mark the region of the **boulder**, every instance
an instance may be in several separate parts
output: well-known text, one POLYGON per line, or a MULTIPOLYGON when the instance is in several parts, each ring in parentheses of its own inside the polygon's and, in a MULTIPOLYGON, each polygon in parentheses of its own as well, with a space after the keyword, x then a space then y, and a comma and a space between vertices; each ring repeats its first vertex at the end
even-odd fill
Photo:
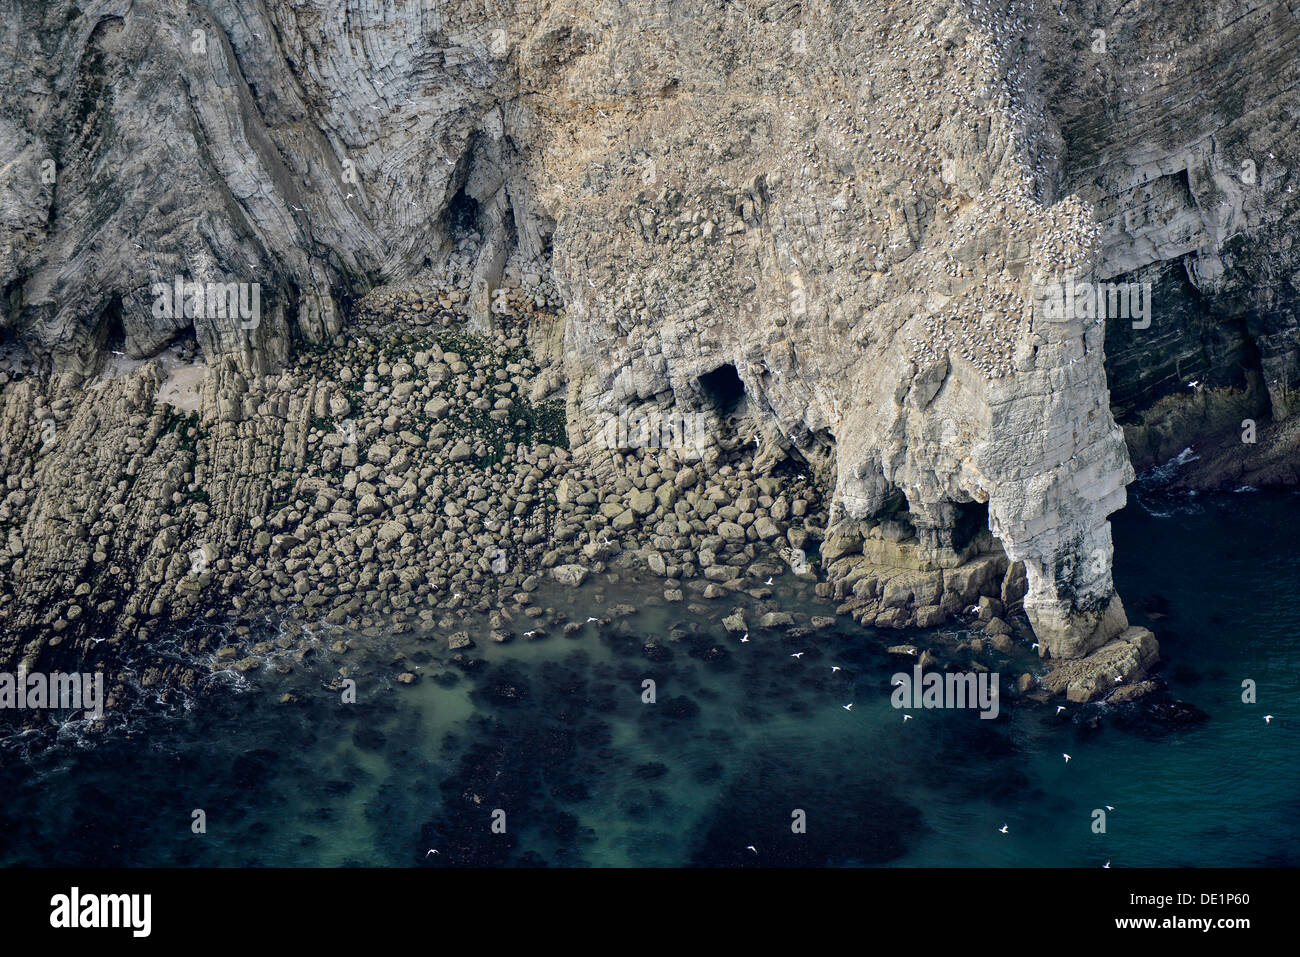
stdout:
POLYGON ((551 571, 552 576, 557 583, 572 587, 577 587, 583 584, 589 573, 586 567, 576 564, 564 564, 555 566, 551 571))

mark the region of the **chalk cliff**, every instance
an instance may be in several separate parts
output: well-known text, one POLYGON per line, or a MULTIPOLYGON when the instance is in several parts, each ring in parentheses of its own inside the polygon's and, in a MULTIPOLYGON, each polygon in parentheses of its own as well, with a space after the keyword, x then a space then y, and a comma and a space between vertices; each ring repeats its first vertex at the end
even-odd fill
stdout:
POLYGON ((169 581, 166 556, 220 536, 236 555, 256 538, 242 522, 280 496, 249 492, 259 470, 302 495, 304 477, 271 472, 273 421, 330 414, 331 388, 300 395, 279 376, 295 349, 343 349, 361 297, 414 279, 436 288, 427 310, 457 307, 475 331, 500 331, 507 286, 536 368, 523 384, 532 403, 564 399, 568 445, 579 462, 603 458, 598 431, 628 406, 725 414, 718 441, 752 445, 755 475, 805 465, 829 501, 821 548, 828 592, 868 625, 932 625, 984 593, 1022 604, 1046 656, 1075 659, 1132 634, 1112 581, 1109 515, 1124 505, 1133 472, 1195 444, 1239 443, 1242 419, 1257 420, 1262 440, 1233 450, 1235 468, 1290 481, 1277 467, 1300 381, 1294 234, 1299 11, 1283 2, 1095 5, 967 2, 541 2, 58 0, 39 5, 5 0, 0 58, 6 80, 0 115, 0 291, 4 330, 50 378, 5 387, 9 620, 35 629, 95 562, 93 546, 64 545, 56 515, 90 511, 83 535, 137 536, 159 568, 121 581, 137 624, 169 581), (191 336, 207 369, 201 419, 224 432, 196 432, 204 475, 165 462, 185 436, 152 403, 168 372, 154 363, 104 381, 105 362, 146 359, 191 336), (1152 283, 1150 326, 1115 317, 1047 316, 1043 292, 1075 280, 1152 283), (157 314, 155 284, 191 281, 259 284, 261 316, 157 314), (156 451, 143 488, 117 489, 117 464, 95 479, 71 474, 97 455, 121 458, 126 440, 156 451), (168 503, 184 484, 211 487, 190 538, 163 541, 168 503), (41 422, 82 422, 76 461, 64 446, 39 461, 41 422), (293 416, 275 402, 277 389, 296 395, 293 416))

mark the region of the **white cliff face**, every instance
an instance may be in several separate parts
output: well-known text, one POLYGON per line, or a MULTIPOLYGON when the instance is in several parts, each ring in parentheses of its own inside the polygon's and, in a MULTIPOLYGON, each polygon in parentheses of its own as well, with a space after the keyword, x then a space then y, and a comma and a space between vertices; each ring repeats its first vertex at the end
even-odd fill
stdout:
POLYGON ((1054 321, 1037 316, 1021 330, 1025 342, 1015 375, 990 382, 960 356, 915 371, 903 361, 882 364, 877 387, 883 397, 866 428, 853 430, 854 441, 840 442, 837 497, 851 518, 872 518, 886 505, 889 489, 899 489, 907 499, 909 518, 930 548, 951 546, 956 504, 971 502, 987 503, 989 527, 1011 560, 1024 563, 1028 588, 1023 604, 1042 643, 1053 656, 1073 658, 1111 639, 1126 623, 1110 578, 1112 552, 1108 516, 1125 504, 1125 486, 1133 477, 1123 438, 1110 413, 1102 367, 1102 328, 1093 320, 1054 321))
POLYGON ((1103 333, 1101 323, 1089 319, 1057 322, 1034 317, 1035 364, 1019 374, 1029 381, 995 399, 994 425, 979 457, 986 464, 994 492, 990 500, 990 525, 1013 559, 1025 562, 1029 588, 1024 605, 1042 644, 1056 657, 1077 657, 1115 637, 1128 624, 1111 579, 1112 544, 1108 516, 1126 503, 1125 487, 1134 477, 1121 432, 1110 412, 1103 368, 1103 333))
MULTIPOLYGON (((965 505, 986 504, 989 526, 1010 560, 1024 564, 1028 588, 1024 606, 1049 654, 1076 657, 1108 641, 1127 625, 1111 581, 1110 513, 1123 506, 1132 472, 1121 434, 1110 413, 1104 371, 1104 327, 1092 320, 1053 321, 1035 314, 1035 291, 1045 284, 1092 276, 1098 259, 1097 226, 1077 201, 1046 207, 1036 193, 1028 145, 1044 132, 1024 120, 1025 93, 1013 91, 1023 68, 1007 52, 1014 29, 900 10, 884 29, 899 45, 843 47, 828 33, 805 32, 809 72, 836 74, 839 84, 800 83, 798 74, 772 93, 775 109, 759 115, 705 46, 673 99, 671 110, 618 115, 646 145, 640 168, 653 170, 653 182, 637 185, 633 153, 579 155, 588 164, 624 170, 621 189, 584 187, 557 233, 556 272, 569 296, 571 429, 582 442, 585 422, 624 402, 655 400, 689 408, 708 407, 699 376, 730 363, 745 384, 752 430, 774 453, 800 456, 834 482, 838 533, 859 529, 873 562, 959 565, 954 538, 965 505), (887 537, 912 545, 905 558, 873 552, 872 531, 884 519, 899 525, 887 537)), ((758 28, 746 41, 779 50, 786 33, 758 28)), ((945 604, 943 585, 914 594, 916 605, 945 604)))
MULTIPOLYGON (((1240 289, 1251 229, 1295 215, 1275 167, 1287 136, 1270 137, 1255 192, 1230 175, 1240 158, 1223 146, 1232 90, 1217 84, 1218 110, 1196 105, 1199 71, 1147 62, 1152 79, 1086 48, 1092 26, 1056 11, 859 0, 816 9, 716 2, 502 4, 273 0, 256 7, 157 0, 30 4, 9 0, 1 58, 16 93, 0 110, 0 160, 11 179, 0 203, 0 264, 5 328, 64 371, 91 373, 119 321, 129 355, 145 356, 192 329, 206 354, 233 356, 244 370, 262 374, 285 360, 291 341, 338 342, 347 298, 462 256, 462 286, 480 329, 491 324, 491 294, 511 256, 551 271, 564 308, 563 330, 534 329, 534 349, 563 357, 540 381, 566 393, 572 447, 591 455, 604 418, 633 403, 692 411, 719 405, 709 376, 730 366, 745 390, 739 425, 769 468, 787 457, 803 462, 835 496, 827 554, 939 577, 910 583, 905 616, 883 583, 854 590, 862 618, 897 626, 948 611, 1024 567, 1024 607, 1051 656, 1081 656, 1126 626, 1111 580, 1110 516, 1134 474, 1111 408, 1111 386, 1135 409, 1154 387, 1142 367, 1169 337, 1126 351, 1108 388, 1105 338, 1115 323, 1045 316, 1041 290, 1055 283, 1129 277, 1182 261, 1195 288, 1227 296, 1240 289), (229 316, 155 317, 150 287, 174 278, 261 283, 264 317, 251 330, 229 316), (1135 126, 1090 113, 1091 103, 1123 102, 1135 126), (993 533, 971 546, 971 516, 993 533), (1173 88, 1175 123, 1160 119, 1173 88)), ((1270 24, 1265 43, 1276 74, 1290 84, 1295 40, 1265 5, 1245 19, 1270 24)), ((1207 22, 1200 41, 1238 74, 1249 69, 1246 25, 1232 24, 1219 47, 1207 22)), ((1286 379, 1295 352, 1275 342, 1286 324, 1272 319, 1260 378, 1286 379)), ((1115 11, 1110 45, 1179 12, 1115 11)), ((1276 411, 1289 409, 1286 382, 1266 386, 1276 411)), ((1176 428, 1150 440, 1151 450, 1176 440, 1176 428)))

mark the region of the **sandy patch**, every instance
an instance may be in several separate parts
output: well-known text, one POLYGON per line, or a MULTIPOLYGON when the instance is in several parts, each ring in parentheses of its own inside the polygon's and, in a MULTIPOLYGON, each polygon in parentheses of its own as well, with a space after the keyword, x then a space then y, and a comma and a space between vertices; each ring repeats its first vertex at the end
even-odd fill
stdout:
POLYGON ((100 374, 102 378, 114 378, 133 373, 148 361, 158 361, 166 375, 160 385, 154 401, 169 404, 181 411, 194 412, 200 410, 203 382, 207 372, 207 366, 198 360, 187 361, 181 358, 179 347, 172 346, 152 359, 133 359, 123 353, 114 351, 107 356, 100 374))

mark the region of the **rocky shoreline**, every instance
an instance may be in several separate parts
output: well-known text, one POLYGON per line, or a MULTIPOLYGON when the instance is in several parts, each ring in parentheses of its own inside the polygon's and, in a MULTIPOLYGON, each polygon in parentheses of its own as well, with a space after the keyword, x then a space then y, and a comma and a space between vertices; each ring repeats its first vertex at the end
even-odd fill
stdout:
MULTIPOLYGON (((711 602, 805 552, 828 599, 866 628, 927 628, 988 598, 1003 606, 980 627, 1012 628, 1023 611, 1045 656, 1071 662, 1073 696, 1100 693, 1089 677, 1128 661, 1120 682, 1138 682, 1156 652, 1129 624, 1113 582, 1110 515, 1124 507, 1134 474, 1199 444, 1184 482, 1294 483, 1297 253, 1294 114, 1297 34, 1279 5, 1141 5, 1112 12, 1097 45, 1090 13, 864 3, 846 20, 803 8, 638 10, 616 2, 535 12, 462 3, 363 8, 342 19, 274 0, 251 11, 138 0, 131 14, 54 0, 13 10, 19 44, 1 52, 16 96, 0 118, 3 157, 0 413, 0 660, 65 665, 124 658, 189 620, 253 622, 262 614, 436 622, 480 605, 514 608, 526 587, 631 555, 685 602, 711 602), (610 416, 702 415, 713 460, 599 447, 610 416), (159 309, 155 291, 191 283, 235 288, 238 309, 159 309), (1143 288, 1141 316, 1122 308, 1057 311, 1056 290, 1143 288)), ((193 680, 160 662, 156 682, 193 680)))
MULTIPOLYGON (((171 376, 156 359, 89 382, 16 373, 4 384, 1 455, 8 492, 0 505, 3 659, 10 666, 107 668, 131 658, 144 688, 194 687, 203 677, 192 663, 208 655, 213 669, 251 670, 275 654, 316 644, 294 642, 311 624, 346 627, 363 636, 387 630, 437 629, 455 652, 471 643, 464 621, 482 619, 490 641, 572 632, 586 623, 551 616, 536 595, 551 586, 579 588, 613 568, 634 568, 662 579, 664 597, 702 615, 738 596, 760 604, 749 623, 735 609, 724 625, 731 630, 809 628, 770 599, 774 575, 799 574, 861 625, 879 629, 931 628, 965 614, 1000 653, 1034 640, 1023 613, 1025 568, 1009 560, 985 527, 957 551, 922 547, 903 517, 828 526, 826 498, 811 470, 763 460, 744 408, 702 410, 703 443, 569 451, 565 409, 542 331, 556 325, 546 290, 522 281, 494 296, 497 331, 477 335, 456 290, 380 290, 360 303, 346 334, 327 347, 303 347, 281 373, 253 377, 221 361, 204 370, 193 412, 158 400, 171 376), (152 641, 189 631, 179 642, 190 659, 150 655, 152 641), (269 620, 293 623, 278 641, 254 640, 269 620)), ((1123 661, 1124 681, 1141 681, 1153 659, 1150 653, 1123 661)), ((1096 668, 1072 661, 1070 697, 1079 697, 1096 668)), ((109 684, 111 697, 127 693, 121 681, 109 684)))

